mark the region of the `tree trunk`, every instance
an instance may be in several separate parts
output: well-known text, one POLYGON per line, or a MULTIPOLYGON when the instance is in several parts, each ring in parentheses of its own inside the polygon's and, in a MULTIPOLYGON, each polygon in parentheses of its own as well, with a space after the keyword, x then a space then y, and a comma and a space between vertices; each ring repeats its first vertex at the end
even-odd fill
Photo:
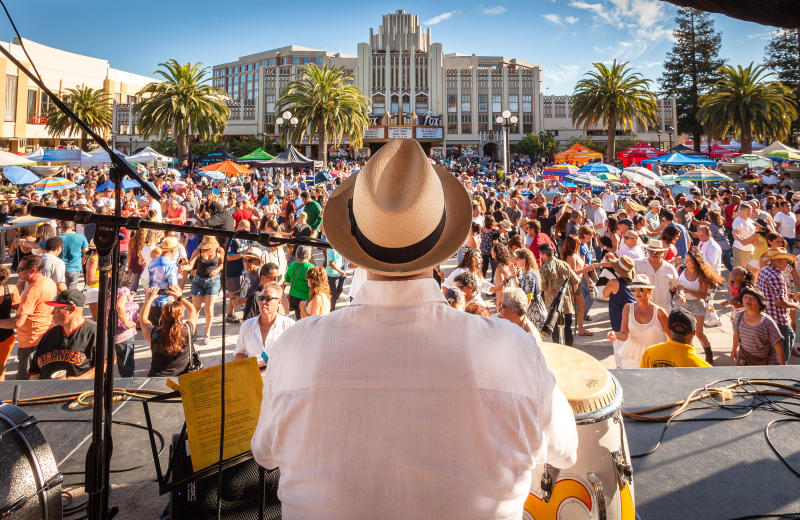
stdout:
POLYGON ((88 152, 88 135, 86 132, 82 131, 81 130, 80 146, 81 150, 88 152))
POLYGON ((317 133, 320 149, 318 154, 319 158, 323 163, 323 169, 327 168, 327 150, 328 142, 326 133, 325 133, 322 120, 321 119, 318 123, 317 133))
POLYGON ((607 133, 606 162, 610 163, 614 160, 615 150, 616 128, 616 118, 613 114, 607 121, 607 133))
POLYGON ((751 133, 747 130, 743 128, 741 136, 741 147, 740 152, 743 154, 748 154, 752 153, 752 137, 751 133))
POLYGON ((190 137, 187 133, 185 134, 176 135, 177 152, 179 164, 182 168, 188 167, 189 157, 190 141, 190 137))

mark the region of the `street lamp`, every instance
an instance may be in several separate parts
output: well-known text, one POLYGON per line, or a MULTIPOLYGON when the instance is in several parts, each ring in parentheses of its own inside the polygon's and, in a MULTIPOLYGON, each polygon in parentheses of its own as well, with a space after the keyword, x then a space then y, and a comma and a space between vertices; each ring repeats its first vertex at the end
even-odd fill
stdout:
POLYGON ((672 146, 674 129, 671 125, 667 125, 666 128, 667 133, 668 131, 669 139, 669 151, 673 150, 672 149, 672 146))
POLYGON ((509 155, 510 151, 509 142, 509 131, 510 127, 517 124, 518 120, 517 116, 512 116, 510 110, 504 110, 501 115, 497 116, 496 123, 503 129, 503 162, 504 174, 508 176, 509 166, 509 155))
POLYGON ((298 121, 297 117, 293 117, 290 111, 287 110, 283 112, 282 117, 278 117, 276 120, 276 123, 279 127, 285 124, 289 124, 291 128, 287 132, 287 143, 290 147, 292 145, 291 140, 291 130, 297 125, 298 121))
POLYGON ((659 127, 657 130, 658 142, 659 146, 658 147, 659 150, 663 150, 661 148, 661 141, 662 131, 659 127))

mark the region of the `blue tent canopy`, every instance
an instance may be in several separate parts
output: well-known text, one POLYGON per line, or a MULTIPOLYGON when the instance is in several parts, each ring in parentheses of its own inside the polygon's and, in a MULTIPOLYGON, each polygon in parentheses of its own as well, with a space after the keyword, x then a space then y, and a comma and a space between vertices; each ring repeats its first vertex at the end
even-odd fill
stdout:
POLYGON ((658 157, 641 161, 641 164, 654 164, 658 162, 665 165, 673 165, 677 166, 684 165, 697 165, 716 166, 716 161, 698 156, 691 156, 676 152, 658 157))

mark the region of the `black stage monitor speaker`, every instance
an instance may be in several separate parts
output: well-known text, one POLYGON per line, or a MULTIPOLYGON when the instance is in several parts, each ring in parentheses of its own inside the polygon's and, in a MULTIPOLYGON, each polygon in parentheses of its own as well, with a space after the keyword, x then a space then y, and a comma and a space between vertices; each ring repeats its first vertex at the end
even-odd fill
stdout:
POLYGON ((36 424, 36 419, 11 404, 0 404, 0 517, 16 520, 54 520, 62 518, 61 486, 62 478, 49 445, 36 424))
MULTIPOLYGON (((263 492, 264 498, 263 519, 268 520, 281 520, 281 507, 277 495, 280 470, 266 471, 263 489, 259 486, 259 467, 251 457, 246 460, 223 470, 222 503, 222 518, 228 520, 257 520, 259 516, 260 498, 263 492)), ((194 520, 217 519, 217 505, 218 473, 192 480, 183 485, 173 487, 170 498, 170 518, 177 520, 190 519, 194 520)), ((174 455, 174 483, 192 474, 191 458, 188 454, 186 441, 175 435, 171 447, 171 459, 174 455)))

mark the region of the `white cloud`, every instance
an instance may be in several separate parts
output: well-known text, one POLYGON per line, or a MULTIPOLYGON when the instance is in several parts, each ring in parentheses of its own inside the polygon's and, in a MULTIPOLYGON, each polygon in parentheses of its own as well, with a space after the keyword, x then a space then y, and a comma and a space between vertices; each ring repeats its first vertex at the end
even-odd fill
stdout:
POLYGON ((617 30, 628 34, 630 38, 626 41, 619 41, 616 47, 611 47, 607 50, 608 56, 600 57, 629 61, 637 58, 646 52, 648 48, 658 44, 663 40, 673 40, 672 17, 661 0, 601 0, 592 2, 584 0, 571 0, 569 4, 573 8, 585 11, 591 15, 596 25, 607 25, 617 30))
POLYGON ((578 22, 579 20, 579 18, 572 16, 568 16, 566 17, 565 17, 564 21, 569 24, 574 24, 578 22))
POLYGON ((763 31, 747 35, 747 38, 751 39, 770 40, 779 33, 779 29, 768 29, 763 31))
POLYGON ((563 24, 559 15, 554 13, 550 13, 548 14, 543 14, 542 17, 554 24, 560 25, 564 25, 563 24))
POLYGON ((455 15, 461 12, 457 10, 452 10, 454 11, 450 11, 442 13, 422 22, 423 25, 434 25, 446 20, 450 18, 455 15))
POLYGON ((483 14, 490 15, 499 15, 505 13, 507 10, 507 8, 501 5, 485 6, 481 4, 480 8, 483 14))
POLYGON ((542 71, 543 80, 546 85, 551 86, 556 90, 562 89, 572 90, 575 84, 582 73, 581 66, 574 64, 561 64, 556 68, 547 68, 542 71))

